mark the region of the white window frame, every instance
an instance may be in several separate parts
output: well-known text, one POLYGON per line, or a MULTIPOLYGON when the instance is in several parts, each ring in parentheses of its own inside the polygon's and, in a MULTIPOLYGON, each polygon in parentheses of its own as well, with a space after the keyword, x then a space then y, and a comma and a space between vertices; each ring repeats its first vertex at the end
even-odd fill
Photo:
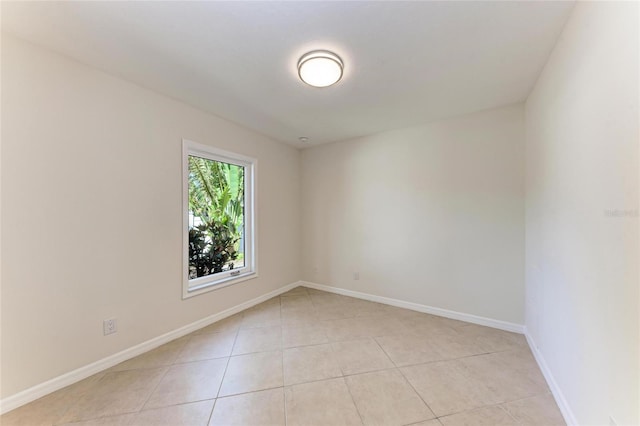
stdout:
POLYGON ((182 273, 183 277, 183 299, 191 297, 258 277, 257 258, 256 183, 257 159, 253 158, 183 139, 182 155, 183 163, 183 263, 182 273), (244 180, 245 185, 244 198, 244 267, 192 279, 189 279, 188 231, 189 227, 189 166, 188 159, 190 155, 196 156, 215 161, 227 163, 244 167, 245 171, 244 180))

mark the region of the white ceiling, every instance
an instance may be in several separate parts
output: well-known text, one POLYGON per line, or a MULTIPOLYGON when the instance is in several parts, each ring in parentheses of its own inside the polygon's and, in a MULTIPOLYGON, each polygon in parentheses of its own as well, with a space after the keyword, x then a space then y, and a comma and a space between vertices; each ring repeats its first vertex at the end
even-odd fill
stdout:
POLYGON ((297 137, 308 136, 312 144, 342 140, 525 100, 558 37, 574 3, 570 2, 315 2, 2 2, 2 30, 62 53, 285 142, 302 147, 297 137), (345 62, 345 75, 337 85, 322 89, 308 87, 297 78, 296 61, 304 52, 315 49, 329 49, 339 54, 345 62))

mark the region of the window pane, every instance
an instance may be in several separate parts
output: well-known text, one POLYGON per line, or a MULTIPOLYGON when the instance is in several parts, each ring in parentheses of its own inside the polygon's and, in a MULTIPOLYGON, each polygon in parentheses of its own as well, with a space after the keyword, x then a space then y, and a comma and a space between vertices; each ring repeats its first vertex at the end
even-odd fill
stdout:
POLYGON ((189 155, 188 159, 189 171, 188 181, 189 215, 189 265, 188 278, 192 279, 234 269, 243 268, 245 264, 244 235, 245 231, 244 223, 245 219, 244 202, 245 187, 244 183, 245 167, 189 155))

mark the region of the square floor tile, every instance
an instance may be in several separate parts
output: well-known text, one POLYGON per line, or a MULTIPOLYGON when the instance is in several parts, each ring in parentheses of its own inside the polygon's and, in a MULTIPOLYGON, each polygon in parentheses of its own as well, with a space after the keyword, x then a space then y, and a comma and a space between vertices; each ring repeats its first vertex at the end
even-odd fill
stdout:
POLYGON ((345 379, 355 403, 365 425, 395 425, 400 426, 434 418, 435 416, 398 370, 386 370, 371 373, 349 376, 345 379))
MULTIPOLYGON (((56 426, 135 426, 134 421, 138 413, 131 413, 127 414, 112 416, 102 417, 95 419, 70 423, 55 423, 56 426)), ((32 423, 24 423, 23 426, 36 426, 32 423)), ((1 423, 0 424, 4 426, 14 426, 16 425, 1 423)), ((46 425, 50 426, 51 422, 46 425)))
POLYGON ((343 379, 339 378, 324 381, 295 385, 285 388, 287 426, 306 425, 340 425, 344 426, 353 425, 362 425, 360 417, 347 387, 343 379))
POLYGON ((240 327, 243 318, 242 313, 236 314, 218 321, 208 326, 202 328, 191 333, 191 335, 207 334, 214 333, 232 333, 237 331, 240 327))
POLYGON ((188 341, 190 338, 185 336, 158 347, 143 354, 123 362, 109 369, 110 372, 115 371, 120 371, 143 368, 150 368, 168 366, 174 363, 188 341))
POLYGON ((317 317, 320 320, 331 320, 349 318, 353 318, 357 316, 357 311, 353 308, 351 303, 339 303, 341 304, 329 305, 321 305, 314 309, 317 317))
POLYGON ((250 426, 255 425, 274 426, 285 425, 284 393, 282 388, 268 390, 221 398, 216 401, 212 416, 210 421, 209 426, 250 426))
POLYGON ((534 397, 511 402, 502 405, 508 413, 522 425, 532 426, 539 425, 553 426, 558 425, 565 425, 564 419, 551 393, 534 397))
POLYGON ((180 363, 219 358, 227 357, 231 355, 231 351, 236 337, 236 333, 212 333, 208 334, 197 335, 190 337, 177 359, 176 362, 180 363))
POLYGON ((172 366, 164 376, 158 386, 153 392, 143 408, 147 409, 216 398, 224 374, 228 359, 223 357, 220 359, 208 360, 176 365, 172 366))
POLYGON ((243 320, 241 324, 241 329, 250 328, 274 326, 281 326, 280 305, 279 298, 277 304, 274 302, 265 302, 261 304, 244 311, 243 316, 243 320))
POLYGON ((281 349, 282 345, 282 331, 280 326, 272 326, 270 327, 265 327, 244 329, 240 330, 237 336, 235 344, 233 348, 233 355, 248 354, 248 353, 272 351, 281 349))
POLYGON ((517 426, 518 424, 505 410, 498 406, 487 406, 439 418, 440 422, 445 426, 517 426))
POLYGON ((186 404, 176 405, 162 408, 142 411, 136 415, 132 422, 132 426, 206 426, 212 410, 214 401, 212 400, 186 404))
POLYGON ((515 369, 509 368, 507 364, 501 364, 498 362, 502 356, 495 357, 494 354, 488 354, 459 359, 460 364, 464 366, 467 371, 491 390, 499 402, 504 402, 529 397, 550 392, 544 378, 538 369, 523 369, 519 368, 515 369))
POLYGON ((282 343, 284 348, 313 345, 327 343, 328 341, 324 327, 320 325, 309 325, 311 326, 293 327, 284 326, 282 330, 282 343))
POLYGON ((484 359, 487 364, 492 365, 497 368, 512 370, 529 370, 534 369, 538 370, 537 364, 531 352, 528 348, 523 348, 519 349, 492 353, 479 356, 484 359))
POLYGON ((342 372, 329 344, 324 345, 299 347, 285 350, 283 354, 284 370, 284 384, 288 385, 320 380, 338 377, 342 376, 342 372))
POLYGON ((266 352, 235 356, 230 358, 219 395, 220 396, 225 396, 284 386, 283 385, 282 351, 276 351, 274 352, 266 352))
POLYGON ((431 339, 419 338, 414 335, 393 335, 389 336, 378 337, 375 339, 396 366, 404 366, 436 361, 445 359, 440 353, 431 339))
POLYGON ((130 370, 105 374, 99 382, 79 399, 76 404, 71 407, 60 421, 61 423, 85 420, 105 416, 134 412, 140 410, 152 392, 158 384, 168 369, 164 367, 162 368, 130 370))
POLYGON ((394 365, 374 339, 362 339, 349 341, 332 343, 331 346, 342 370, 345 375, 355 374, 385 369, 393 368, 394 365))
POLYGON ((366 331, 369 336, 374 337, 404 334, 406 333, 406 329, 403 323, 398 318, 389 315, 385 316, 381 316, 374 319, 365 317, 356 319, 362 324, 362 326, 366 331))
POLYGON ((313 309, 313 305, 311 299, 308 295, 292 295, 294 296, 285 297, 281 298, 281 312, 309 311, 313 309))
POLYGON ((281 325, 286 328, 287 327, 309 327, 320 326, 319 321, 314 311, 297 311, 286 311, 282 313, 281 325))
POLYGON ((444 332, 431 336, 425 336, 425 338, 430 338, 437 351, 441 354, 444 359, 454 359, 472 356, 486 353, 487 352, 472 340, 467 339, 454 331, 449 332, 444 332))
POLYGON ((382 336, 402 334, 406 332, 404 324, 397 318, 390 316, 385 316, 373 319, 365 317, 358 317, 324 321, 327 335, 330 341, 340 341, 382 336))
POLYGON ((57 422, 67 411, 69 407, 75 404, 79 398, 96 386, 106 373, 99 373, 83 380, 52 393, 0 416, 0 425, 7 426, 31 426, 50 425, 57 422))
POLYGON ((361 319, 357 318, 345 318, 347 319, 328 320, 321 322, 325 328, 326 334, 330 342, 332 342, 359 339, 371 337, 371 330, 367 329, 365 322, 361 319))
POLYGON ((431 409, 438 417, 500 402, 493 392, 479 379, 472 374, 458 360, 431 363, 399 368, 403 374, 431 409))

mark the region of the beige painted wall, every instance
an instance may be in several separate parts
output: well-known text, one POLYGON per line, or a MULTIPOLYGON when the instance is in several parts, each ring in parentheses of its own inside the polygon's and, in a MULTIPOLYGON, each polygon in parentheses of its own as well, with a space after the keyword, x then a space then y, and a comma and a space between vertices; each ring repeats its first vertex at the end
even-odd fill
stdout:
POLYGON ((579 424, 609 424, 609 415, 620 425, 639 424, 639 342, 638 198, 639 90, 638 3, 591 2, 577 4, 553 53, 526 104, 527 151, 526 262, 526 325, 579 424))
POLYGON ((302 152, 303 280, 520 324, 524 321, 524 130, 522 104, 501 109, 478 113, 450 120, 307 149, 302 152), (354 272, 359 272, 360 280, 354 280, 354 272))
POLYGON ((2 36, 2 344, 2 397, 12 394, 295 281, 299 279, 299 151, 191 107, 31 45, 2 36), (182 223, 181 200, 181 139, 185 138, 258 158, 259 278, 182 301, 181 296, 182 223), (106 337, 102 336, 102 319, 118 317, 119 333, 106 337))

